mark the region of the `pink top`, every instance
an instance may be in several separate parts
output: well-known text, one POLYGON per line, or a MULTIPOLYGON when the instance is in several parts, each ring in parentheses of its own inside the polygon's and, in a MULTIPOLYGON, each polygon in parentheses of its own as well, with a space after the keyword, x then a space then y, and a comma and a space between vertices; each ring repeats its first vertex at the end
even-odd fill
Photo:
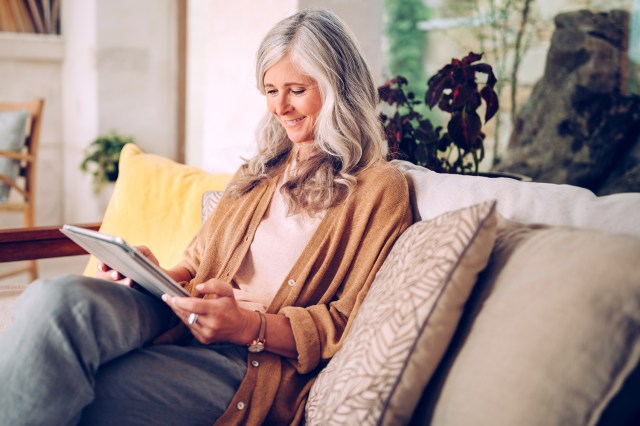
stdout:
POLYGON ((324 215, 319 215, 312 217, 305 213, 288 214, 287 205, 280 191, 285 178, 281 178, 275 191, 269 206, 256 231, 253 241, 234 278, 234 283, 240 288, 234 290, 239 306, 247 309, 265 312, 292 267, 317 228, 324 215))

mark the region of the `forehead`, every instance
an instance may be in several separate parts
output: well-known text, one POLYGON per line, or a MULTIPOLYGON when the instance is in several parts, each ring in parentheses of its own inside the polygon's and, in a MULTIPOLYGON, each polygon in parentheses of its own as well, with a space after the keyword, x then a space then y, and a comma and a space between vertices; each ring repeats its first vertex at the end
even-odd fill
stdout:
POLYGON ((292 62, 288 54, 271 67, 267 69, 264 75, 263 82, 265 86, 272 85, 276 86, 279 85, 284 85, 297 83, 298 84, 312 84, 316 83, 315 79, 304 73, 292 62))

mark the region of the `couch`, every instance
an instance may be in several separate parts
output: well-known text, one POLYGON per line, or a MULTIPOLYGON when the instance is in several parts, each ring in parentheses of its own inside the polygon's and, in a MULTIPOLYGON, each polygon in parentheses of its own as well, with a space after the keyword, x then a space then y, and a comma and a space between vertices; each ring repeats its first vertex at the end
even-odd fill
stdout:
MULTIPOLYGON (((343 346, 322 371, 310 391, 305 420, 310 425, 343 424, 526 425, 640 424, 640 192, 599 197, 574 186, 519 182, 513 179, 443 175, 400 161, 396 163, 408 179, 416 223, 403 234, 382 266, 343 346)), ((174 263, 230 178, 228 174, 212 174, 140 151, 135 145, 127 145, 122 153, 119 178, 102 223, 102 231, 123 236, 129 243, 149 245, 164 265, 174 263)), ((15 295, 19 287, 2 300, 0 329, 6 327, 15 295)), ((90 275, 96 266, 92 259, 83 273, 90 275)))

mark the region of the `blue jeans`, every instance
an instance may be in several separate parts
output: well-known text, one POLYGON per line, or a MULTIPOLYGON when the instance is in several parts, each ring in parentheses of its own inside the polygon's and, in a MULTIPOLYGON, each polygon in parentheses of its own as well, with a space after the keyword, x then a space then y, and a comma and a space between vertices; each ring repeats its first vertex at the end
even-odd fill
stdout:
POLYGON ((224 412, 246 373, 247 351, 243 346, 221 344, 203 345, 193 339, 183 345, 149 345, 151 340, 166 330, 175 317, 162 301, 143 292, 119 285, 85 277, 71 275, 52 280, 39 280, 30 285, 17 302, 13 323, 0 337, 0 422, 4 425, 82 424, 211 425, 224 412))

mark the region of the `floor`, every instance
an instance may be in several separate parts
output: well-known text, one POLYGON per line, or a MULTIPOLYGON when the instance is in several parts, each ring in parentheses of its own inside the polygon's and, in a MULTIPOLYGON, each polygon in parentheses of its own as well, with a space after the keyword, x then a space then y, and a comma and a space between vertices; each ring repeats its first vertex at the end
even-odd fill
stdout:
MULTIPOLYGON (((0 279, 0 332, 10 323, 16 299, 24 290, 28 285, 31 280, 27 272, 0 279)), ((89 259, 88 255, 38 260, 39 277, 44 278, 50 278, 70 273, 82 273, 89 259)), ((11 263, 0 263, 0 273, 22 266, 22 262, 13 262, 11 263)))

